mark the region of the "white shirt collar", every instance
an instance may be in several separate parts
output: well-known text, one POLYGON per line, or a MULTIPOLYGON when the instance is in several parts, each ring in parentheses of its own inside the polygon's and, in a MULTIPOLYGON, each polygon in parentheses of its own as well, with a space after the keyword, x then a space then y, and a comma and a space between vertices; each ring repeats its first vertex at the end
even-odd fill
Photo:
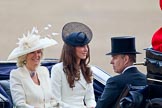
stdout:
POLYGON ((136 66, 132 65, 127 67, 123 70, 122 74, 128 69, 136 66))

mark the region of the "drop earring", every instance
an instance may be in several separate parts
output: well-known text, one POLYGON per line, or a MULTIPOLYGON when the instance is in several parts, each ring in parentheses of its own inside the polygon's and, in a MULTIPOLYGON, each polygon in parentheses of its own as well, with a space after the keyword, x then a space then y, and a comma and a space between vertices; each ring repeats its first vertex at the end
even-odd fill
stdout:
POLYGON ((26 60, 24 60, 23 63, 26 64, 26 60))

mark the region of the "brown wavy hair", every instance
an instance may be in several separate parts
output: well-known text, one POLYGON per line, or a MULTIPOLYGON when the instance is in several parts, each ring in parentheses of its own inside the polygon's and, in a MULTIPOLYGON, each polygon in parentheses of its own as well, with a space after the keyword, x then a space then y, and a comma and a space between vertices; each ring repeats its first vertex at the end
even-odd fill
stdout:
POLYGON ((62 53, 60 58, 60 62, 63 62, 63 71, 65 72, 67 79, 68 82, 70 87, 71 88, 75 87, 75 83, 73 82, 80 80, 80 69, 84 77, 84 79, 85 79, 87 83, 91 83, 92 81, 92 72, 90 68, 89 66, 88 68, 88 65, 90 61, 90 54, 89 47, 87 44, 88 48, 88 51, 86 59, 81 59, 79 66, 77 63, 76 51, 76 47, 71 46, 66 44, 65 42, 62 49, 62 53))

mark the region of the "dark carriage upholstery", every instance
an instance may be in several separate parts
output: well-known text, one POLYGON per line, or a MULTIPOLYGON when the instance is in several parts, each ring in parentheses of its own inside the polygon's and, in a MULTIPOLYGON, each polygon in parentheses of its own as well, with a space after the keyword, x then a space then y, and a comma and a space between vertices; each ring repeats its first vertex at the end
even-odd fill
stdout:
MULTIPOLYGON (((15 62, 11 62, 9 63, 0 63, 0 84, 4 89, 8 95, 9 96, 11 97, 10 89, 9 80, 10 71, 13 69, 17 68, 16 65, 16 63, 15 62)), ((102 93, 105 85, 99 81, 94 78, 94 85, 93 83, 95 96, 96 102, 98 99, 98 98, 102 93)), ((50 60, 48 59, 43 61, 42 61, 41 65, 46 66, 49 70, 50 73, 51 71, 52 66, 56 64, 57 62, 57 60, 52 60, 54 59, 50 60)))
POLYGON ((149 99, 158 98, 162 98, 162 52, 156 51, 151 48, 147 48, 149 49, 146 49, 146 61, 147 77, 147 82, 149 86, 149 93, 148 97, 149 99))

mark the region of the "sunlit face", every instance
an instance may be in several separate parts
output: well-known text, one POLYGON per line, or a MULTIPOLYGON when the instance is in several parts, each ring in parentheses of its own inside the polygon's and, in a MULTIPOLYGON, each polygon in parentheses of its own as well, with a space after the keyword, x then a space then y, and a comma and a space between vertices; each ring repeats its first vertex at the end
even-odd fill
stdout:
POLYGON ((78 59, 78 60, 85 59, 86 59, 88 51, 88 46, 86 45, 82 46, 77 46, 76 49, 76 55, 78 59))
POLYGON ((113 66, 114 72, 119 73, 123 72, 123 71, 125 68, 126 61, 125 60, 125 56, 123 55, 112 55, 112 58, 110 64, 114 65, 113 66))
POLYGON ((41 49, 36 51, 35 51, 27 54, 26 59, 26 65, 29 67, 33 67, 34 65, 34 67, 38 66, 42 57, 42 50, 41 49))

